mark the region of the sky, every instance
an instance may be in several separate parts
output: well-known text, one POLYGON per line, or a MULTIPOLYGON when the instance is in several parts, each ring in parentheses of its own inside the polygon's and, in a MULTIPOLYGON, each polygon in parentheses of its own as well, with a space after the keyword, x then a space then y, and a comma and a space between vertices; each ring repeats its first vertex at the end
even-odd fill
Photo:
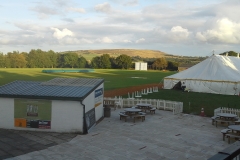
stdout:
POLYGON ((56 52, 80 50, 103 49, 139 49, 158 50, 169 54, 185 56, 209 56, 213 53, 217 54, 232 50, 236 52, 240 52, 240 0, 87 0, 9 0, 0 2, 0 25, 0 52, 5 53, 15 51, 24 52, 28 52, 32 49, 40 49, 44 51, 52 50, 56 52))

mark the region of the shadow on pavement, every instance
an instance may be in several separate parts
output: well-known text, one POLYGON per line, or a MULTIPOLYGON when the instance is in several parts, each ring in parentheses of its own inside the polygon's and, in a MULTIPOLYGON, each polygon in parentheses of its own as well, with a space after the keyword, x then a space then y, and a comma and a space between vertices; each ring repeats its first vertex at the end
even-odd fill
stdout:
POLYGON ((46 132, 26 131, 12 130, 0 129, 0 159, 4 159, 13 157, 25 154, 31 152, 45 149, 52 146, 67 142, 71 140, 79 134, 75 133, 64 133, 46 132))

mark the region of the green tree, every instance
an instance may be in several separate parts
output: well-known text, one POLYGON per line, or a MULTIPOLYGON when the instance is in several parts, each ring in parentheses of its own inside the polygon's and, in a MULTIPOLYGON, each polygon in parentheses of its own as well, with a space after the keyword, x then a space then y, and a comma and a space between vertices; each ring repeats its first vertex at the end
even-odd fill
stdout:
POLYGON ((8 52, 7 55, 8 60, 11 68, 22 68, 26 67, 26 62, 27 64, 25 57, 25 55, 24 54, 20 54, 18 51, 14 51, 12 52, 8 52))
POLYGON ((119 56, 116 58, 116 63, 118 67, 118 68, 125 69, 129 69, 130 68, 132 64, 132 60, 131 57, 124 54, 119 56))
POLYGON ((72 68, 77 67, 78 60, 78 56, 77 53, 70 52, 66 52, 68 53, 63 54, 63 61, 64 67, 71 67, 72 68))
POLYGON ((98 56, 94 57, 93 57, 91 61, 91 67, 96 69, 100 68, 101 62, 101 58, 98 56))
POLYGON ((158 69, 165 69, 166 68, 168 64, 165 58, 161 57, 163 58, 159 58, 155 60, 153 64, 152 63, 153 68, 158 69))
POLYGON ((233 51, 227 51, 220 54, 221 55, 235 56, 235 57, 239 54, 237 52, 233 51))
POLYGON ((48 56, 46 52, 41 50, 42 49, 38 49, 36 50, 32 49, 29 53, 27 57, 27 66, 30 68, 40 68, 51 67, 50 57, 48 56))
POLYGON ((2 52, 1 54, 0 52, 0 68, 5 68, 6 67, 5 64, 5 57, 2 52))
POLYGON ((178 69, 179 64, 176 62, 174 62, 168 61, 168 64, 167 69, 170 70, 177 71, 178 69))
POLYGON ((104 55, 100 56, 101 66, 99 66, 100 68, 107 69, 111 68, 110 55, 108 54, 102 54, 104 55))
POLYGON ((87 64, 87 60, 82 56, 78 58, 78 62, 77 63, 79 68, 86 68, 87 64))
POLYGON ((116 60, 114 57, 110 57, 110 59, 109 59, 111 64, 111 68, 116 69, 118 68, 116 60))
POLYGON ((50 49, 47 53, 47 55, 49 58, 50 64, 48 65, 52 68, 54 68, 58 66, 58 54, 51 50, 50 49))

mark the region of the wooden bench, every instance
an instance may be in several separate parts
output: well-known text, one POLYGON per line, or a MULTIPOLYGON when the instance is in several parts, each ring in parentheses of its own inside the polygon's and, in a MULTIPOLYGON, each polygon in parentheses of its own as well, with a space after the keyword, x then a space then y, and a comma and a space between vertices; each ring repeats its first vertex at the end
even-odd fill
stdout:
POLYGON ((125 123, 127 120, 128 115, 121 113, 119 113, 120 117, 120 120, 122 120, 122 118, 125 119, 125 123))
POLYGON ((152 108, 151 110, 150 108, 150 113, 152 114, 156 114, 155 113, 156 108, 152 108))
POLYGON ((134 124, 136 119, 141 119, 142 121, 142 123, 145 119, 145 115, 136 115, 134 116, 133 117, 134 124))
POLYGON ((210 118, 212 119, 212 125, 214 125, 215 120, 220 118, 218 117, 220 116, 214 116, 210 118))
POLYGON ((220 119, 215 119, 215 123, 217 128, 217 124, 218 122, 223 123, 227 123, 229 126, 230 122, 231 122, 233 121, 228 121, 220 119))
POLYGON ((230 138, 234 138, 235 140, 239 140, 240 138, 240 136, 238 135, 230 134, 226 134, 226 136, 228 139, 228 144, 230 144, 230 138))
POLYGON ((230 132, 232 130, 227 128, 222 130, 221 131, 222 135, 223 133, 223 141, 225 141, 225 138, 226 134, 230 132))
POLYGON ((146 115, 146 113, 144 112, 140 112, 137 114, 142 115, 146 115))
POLYGON ((240 120, 238 120, 234 122, 236 124, 234 125, 239 125, 240 124, 240 120))

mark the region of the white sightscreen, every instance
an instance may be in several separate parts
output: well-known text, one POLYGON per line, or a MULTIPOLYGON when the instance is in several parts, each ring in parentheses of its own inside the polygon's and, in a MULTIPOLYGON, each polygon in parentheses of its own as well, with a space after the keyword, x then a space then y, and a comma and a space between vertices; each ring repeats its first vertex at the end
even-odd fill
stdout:
POLYGON ((147 63, 135 62, 135 70, 147 70, 147 63))

